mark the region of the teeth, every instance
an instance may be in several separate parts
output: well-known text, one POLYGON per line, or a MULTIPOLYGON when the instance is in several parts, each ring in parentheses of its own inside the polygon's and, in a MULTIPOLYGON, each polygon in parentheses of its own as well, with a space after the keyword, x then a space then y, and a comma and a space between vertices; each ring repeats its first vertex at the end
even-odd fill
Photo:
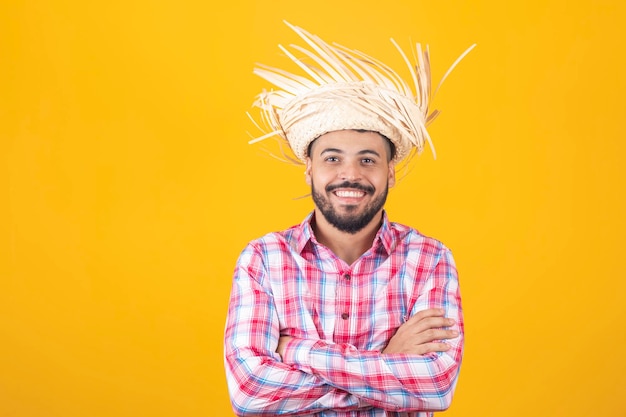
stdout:
POLYGON ((336 195, 340 197, 355 198, 361 197, 366 193, 359 191, 347 191, 341 190, 343 191, 336 191, 336 195))

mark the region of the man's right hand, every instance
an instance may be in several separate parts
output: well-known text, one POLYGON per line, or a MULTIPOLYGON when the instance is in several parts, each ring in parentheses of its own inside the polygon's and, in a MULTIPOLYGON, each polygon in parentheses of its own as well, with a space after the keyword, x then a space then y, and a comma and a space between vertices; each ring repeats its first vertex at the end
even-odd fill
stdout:
POLYGON ((442 340, 456 338, 459 333, 455 330, 447 330, 446 328, 455 324, 455 320, 444 317, 444 309, 428 309, 419 312, 410 318, 398 328, 397 332, 390 340, 387 346, 382 352, 384 354, 399 353, 414 354, 425 354, 433 352, 442 352, 447 351, 451 347, 442 340))

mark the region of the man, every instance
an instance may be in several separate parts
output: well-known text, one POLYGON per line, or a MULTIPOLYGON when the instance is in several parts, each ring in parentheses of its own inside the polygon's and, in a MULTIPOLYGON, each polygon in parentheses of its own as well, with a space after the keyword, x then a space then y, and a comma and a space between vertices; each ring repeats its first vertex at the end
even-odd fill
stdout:
POLYGON ((280 415, 352 416, 431 416, 433 411, 448 409, 456 386, 463 349, 463 320, 456 268, 450 251, 442 243, 406 226, 390 222, 384 209, 388 189, 395 185, 397 164, 413 151, 421 152, 427 137, 429 86, 428 56, 418 48, 418 64, 414 74, 416 95, 393 71, 369 56, 327 43, 297 27, 291 26, 314 50, 299 49, 311 63, 287 53, 313 80, 264 66, 255 71, 283 90, 262 93, 256 103, 264 113, 262 119, 272 131, 261 138, 278 135, 285 139, 296 157, 305 164, 305 176, 315 207, 300 225, 253 240, 241 253, 235 272, 225 332, 225 364, 232 405, 237 416, 280 415))

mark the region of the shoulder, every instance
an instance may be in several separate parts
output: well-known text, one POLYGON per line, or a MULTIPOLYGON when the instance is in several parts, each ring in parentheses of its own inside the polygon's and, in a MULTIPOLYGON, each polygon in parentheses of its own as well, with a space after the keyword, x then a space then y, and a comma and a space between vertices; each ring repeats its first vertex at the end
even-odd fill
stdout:
POLYGON ((282 276, 282 271, 295 263, 297 258, 297 248, 298 240, 295 238, 297 234, 297 225, 282 231, 271 232, 250 241, 241 252, 237 260, 235 269, 237 277, 240 274, 246 277, 254 277, 262 283, 264 275, 273 271, 273 275, 282 276))
POLYGON ((453 255, 450 249, 440 240, 422 233, 416 229, 402 224, 394 223, 392 229, 397 233, 397 237, 394 255, 403 260, 402 264, 407 274, 415 273, 415 276, 423 276, 444 277, 447 279, 456 279, 457 274, 456 269, 456 263, 453 255))
POLYGON ((436 238, 424 234, 415 228, 407 225, 396 222, 390 222, 390 229, 394 235, 399 248, 403 248, 409 251, 414 251, 425 252, 434 255, 440 255, 446 252, 450 253, 450 250, 443 242, 436 238))
POLYGON ((249 241, 242 251, 242 254, 254 254, 267 255, 274 252, 281 252, 288 251, 296 245, 302 233, 302 229, 301 225, 295 225, 283 230, 270 232, 264 235, 249 241))

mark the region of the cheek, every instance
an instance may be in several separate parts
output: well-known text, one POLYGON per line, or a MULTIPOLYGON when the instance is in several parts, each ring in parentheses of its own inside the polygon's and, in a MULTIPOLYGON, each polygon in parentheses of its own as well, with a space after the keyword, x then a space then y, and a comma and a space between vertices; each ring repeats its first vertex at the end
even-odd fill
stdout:
POLYGON ((382 189, 388 186, 392 186, 393 180, 390 176, 388 170, 383 171, 379 171, 374 175, 369 178, 373 185, 378 189, 382 189))
POLYGON ((314 184, 318 187, 323 186, 332 182, 335 178, 334 171, 327 169, 322 169, 318 167, 312 169, 308 171, 307 176, 307 184, 314 184))

